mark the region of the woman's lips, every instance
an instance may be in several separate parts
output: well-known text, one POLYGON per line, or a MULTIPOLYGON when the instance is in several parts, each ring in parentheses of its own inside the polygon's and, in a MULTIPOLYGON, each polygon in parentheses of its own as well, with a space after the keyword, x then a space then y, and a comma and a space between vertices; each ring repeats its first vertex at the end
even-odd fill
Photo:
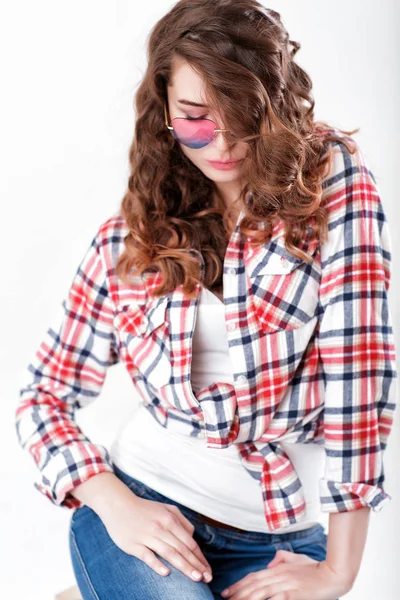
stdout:
POLYGON ((240 160, 224 161, 214 161, 208 160, 209 164, 214 168, 220 170, 227 170, 235 168, 240 162, 240 160))

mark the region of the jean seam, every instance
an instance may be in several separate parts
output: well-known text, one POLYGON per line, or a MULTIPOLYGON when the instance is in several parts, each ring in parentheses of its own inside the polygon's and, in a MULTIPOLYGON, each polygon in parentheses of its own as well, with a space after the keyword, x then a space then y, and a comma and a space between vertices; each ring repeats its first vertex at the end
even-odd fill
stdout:
POLYGON ((326 552, 327 549, 326 544, 325 542, 316 542, 318 543, 313 544, 326 552))
POLYGON ((291 534, 282 534, 282 538, 283 539, 278 539, 272 538, 268 540, 264 539, 266 535, 273 535, 275 534, 261 533, 258 536, 256 532, 250 532, 250 535, 247 536, 245 531, 244 534, 235 535, 235 532, 228 531, 222 528, 218 528, 217 526, 212 526, 216 529, 218 529, 218 534, 224 536, 240 541, 247 541, 264 542, 268 545, 272 545, 282 543, 289 543, 293 541, 302 541, 307 539, 306 535, 302 538, 295 538, 295 540, 288 539, 284 539, 283 536, 289 535, 291 534))
MULTIPOLYGON (((307 544, 307 545, 311 546, 316 547, 322 550, 326 553, 327 551, 326 542, 322 541, 318 541, 312 542, 312 541, 307 544)), ((302 553, 300 550, 296 551, 292 544, 292 543, 289 542, 290 550, 293 552, 297 552, 302 553)))
MULTIPOLYGON (((70 521, 70 529, 74 523, 75 519, 75 516, 77 512, 78 508, 76 508, 72 511, 72 515, 70 521)), ((79 508, 81 508, 80 506, 79 508)))
POLYGON ((79 561, 84 577, 88 586, 89 591, 91 595, 94 600, 100 600, 100 599, 96 592, 90 579, 84 562, 80 552, 77 545, 75 535, 73 531, 71 530, 72 543, 79 561))
POLYGON ((325 546, 326 547, 327 542, 327 538, 326 537, 322 538, 321 537, 315 538, 315 536, 308 538, 307 540, 307 538, 300 540, 297 539, 293 540, 289 540, 292 544, 296 545, 300 542, 301 542, 300 546, 307 545, 321 546, 325 546))

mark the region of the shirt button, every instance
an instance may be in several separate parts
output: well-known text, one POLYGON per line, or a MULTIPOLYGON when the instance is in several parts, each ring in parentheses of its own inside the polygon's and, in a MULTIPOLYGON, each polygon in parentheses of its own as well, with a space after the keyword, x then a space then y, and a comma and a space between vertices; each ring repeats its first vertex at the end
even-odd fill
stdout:
POLYGON ((287 267, 288 265, 288 261, 283 255, 280 260, 281 260, 281 263, 283 267, 287 267))
POLYGON ((233 275, 237 274, 236 273, 236 269, 232 267, 228 268, 228 274, 233 275))
POLYGON ((239 375, 237 379, 237 380, 239 383, 243 383, 243 382, 247 381, 247 377, 244 375, 239 375))
POLYGON ((235 330, 237 325, 233 322, 229 322, 227 326, 227 328, 230 332, 231 331, 235 330))

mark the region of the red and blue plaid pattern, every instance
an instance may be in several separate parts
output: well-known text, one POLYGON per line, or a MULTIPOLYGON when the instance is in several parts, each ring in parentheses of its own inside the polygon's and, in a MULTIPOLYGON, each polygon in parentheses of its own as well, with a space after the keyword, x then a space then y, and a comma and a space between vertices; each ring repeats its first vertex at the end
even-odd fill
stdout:
MULTIPOLYGON (((15 416, 19 442, 33 457, 40 473, 34 486, 56 504, 75 509, 82 504, 68 492, 95 474, 114 470, 107 447, 92 443, 74 421, 74 411, 94 401, 100 393, 108 367, 122 360, 132 379, 135 399, 143 402, 160 425, 187 435, 203 436, 208 448, 222 448, 234 443, 250 476, 259 479, 267 525, 273 531, 304 520, 306 505, 301 483, 292 464, 278 442, 325 444, 326 456, 325 477, 319 481, 322 512, 352 511, 367 505, 378 511, 391 498, 384 490, 383 454, 391 431, 396 397, 395 347, 387 296, 389 286, 391 253, 388 229, 375 179, 358 147, 352 156, 341 141, 333 143, 336 158, 330 173, 323 183, 323 199, 329 218, 329 237, 323 244, 305 240, 303 247, 313 258, 312 264, 293 257, 285 250, 283 222, 277 222, 270 241, 254 249, 239 229, 240 215, 226 251, 223 281, 227 333, 235 384, 217 382, 194 393, 190 383, 192 341, 201 282, 193 301, 184 297, 181 287, 160 298, 152 298, 151 291, 159 281, 160 273, 136 276, 128 288, 115 276, 115 266, 128 230, 121 216, 115 215, 102 224, 79 266, 57 319, 49 328, 28 369, 15 416)), ((197 254, 204 277, 204 263, 201 254, 197 254)))

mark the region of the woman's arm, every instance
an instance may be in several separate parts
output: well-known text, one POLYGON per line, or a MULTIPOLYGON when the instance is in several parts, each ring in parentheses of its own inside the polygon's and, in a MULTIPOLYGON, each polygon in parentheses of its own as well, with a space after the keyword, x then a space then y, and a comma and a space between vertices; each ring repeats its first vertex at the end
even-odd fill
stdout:
POLYGON ((369 506, 356 510, 330 514, 329 521, 328 546, 326 559, 322 561, 315 560, 304 554, 296 554, 292 551, 278 550, 273 560, 269 562, 266 568, 246 575, 241 579, 221 592, 221 596, 230 600, 241 600, 245 598, 271 598, 271 600, 287 598, 291 600, 317 600, 338 598, 348 593, 352 588, 356 579, 361 562, 367 534, 370 510, 369 506))
POLYGON ((359 510, 336 513, 330 513, 329 518, 328 545, 326 561, 330 568, 342 578, 351 589, 355 581, 359 571, 366 542, 369 522, 370 511, 370 507, 365 507, 359 510))
POLYGON ((132 490, 112 472, 101 472, 71 489, 69 493, 81 502, 80 503, 89 507, 101 517, 109 512, 118 512, 125 503, 131 503, 136 496, 132 490))
MULTIPOLYGON (((321 271, 319 317, 317 339, 324 389, 324 409, 323 414, 325 457, 325 472, 319 483, 322 512, 333 513, 354 512, 368 506, 375 511, 381 510, 391 499, 384 486, 385 477, 383 458, 392 426, 396 400, 396 367, 394 337, 388 295, 391 272, 391 256, 388 226, 377 186, 363 154, 358 147, 353 155, 343 149, 337 153, 335 148, 335 162, 324 205, 329 215, 329 239, 321 245, 321 271)), ((349 519, 361 516, 348 515, 349 519)))
POLYGON ((69 492, 76 486, 103 472, 113 473, 113 468, 107 447, 92 443, 78 426, 75 420, 75 411, 93 402, 99 395, 109 367, 119 360, 118 350, 113 328, 113 306, 108 294, 106 270, 101 255, 102 243, 100 230, 90 243, 76 271, 67 293, 39 346, 25 374, 16 411, 16 431, 19 443, 33 458, 38 468, 37 479, 33 485, 55 504, 70 508, 80 507, 81 502, 69 492))

